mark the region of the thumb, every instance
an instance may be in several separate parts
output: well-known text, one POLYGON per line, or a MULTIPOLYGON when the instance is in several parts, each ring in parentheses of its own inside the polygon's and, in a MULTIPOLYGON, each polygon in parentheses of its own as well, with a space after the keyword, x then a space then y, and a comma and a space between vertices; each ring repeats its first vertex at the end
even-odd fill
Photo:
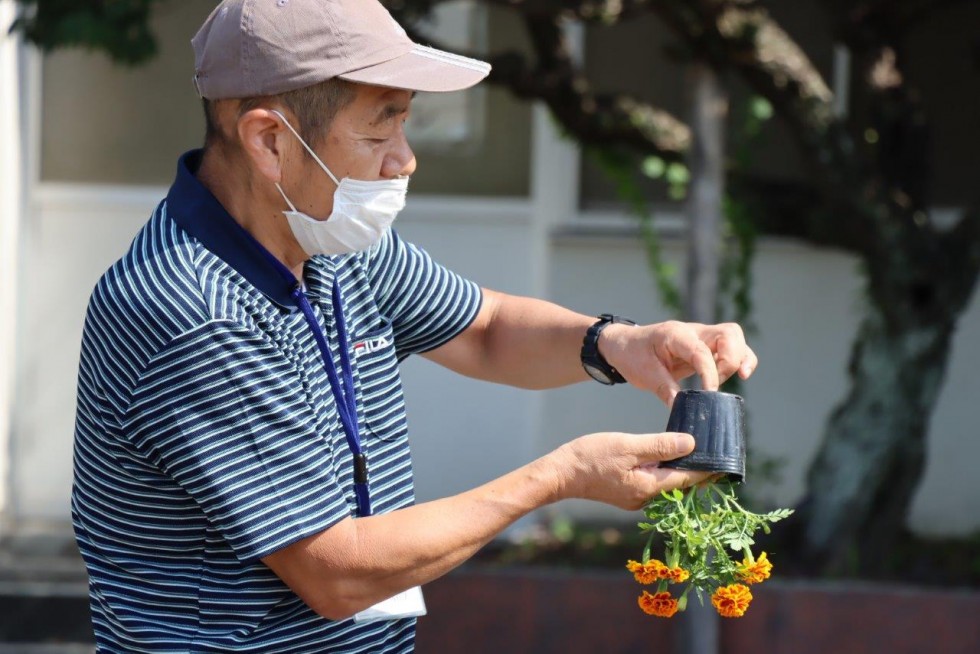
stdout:
POLYGON ((687 455, 692 452, 695 446, 695 439, 688 433, 666 432, 654 435, 648 442, 649 446, 644 448, 640 455, 643 463, 666 461, 687 455))

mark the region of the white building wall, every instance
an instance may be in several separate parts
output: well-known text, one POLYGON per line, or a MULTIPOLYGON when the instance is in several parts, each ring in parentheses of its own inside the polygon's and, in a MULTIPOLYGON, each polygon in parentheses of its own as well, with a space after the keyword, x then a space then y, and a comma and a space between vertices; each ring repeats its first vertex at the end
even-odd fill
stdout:
POLYGON ((68 497, 70 493, 76 381, 82 328, 89 295, 101 274, 123 253, 160 198, 163 190, 48 185, 36 188, 27 209, 29 237, 22 246, 23 267, 18 288, 23 299, 19 319, 18 361, 20 373, 16 384, 11 449, 11 512, 18 529, 46 531, 69 518, 68 497))
MULTIPOLYGON (((16 341, 17 271, 19 260, 21 209, 23 194, 23 166, 20 112, 21 95, 20 90, 20 48, 18 40, 5 36, 16 15, 16 6, 14 0, 0 0, 0 480, 6 480, 9 467, 8 447, 11 423, 10 414, 13 404, 13 390, 15 383, 15 345, 16 341)), ((7 484, 0 482, 0 513, 7 504, 7 484)))

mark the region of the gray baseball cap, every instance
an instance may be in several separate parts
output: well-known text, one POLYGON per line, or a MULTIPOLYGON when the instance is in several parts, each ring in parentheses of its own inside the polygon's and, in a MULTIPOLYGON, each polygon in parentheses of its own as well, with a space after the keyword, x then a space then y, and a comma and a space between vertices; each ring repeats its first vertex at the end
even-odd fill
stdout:
POLYGON ((459 90, 475 85, 489 74, 490 64, 414 43, 378 0, 224 0, 214 10, 192 40, 195 57, 195 82, 199 95, 212 100, 273 95, 310 86, 334 78, 373 85, 417 91, 439 92, 459 90))

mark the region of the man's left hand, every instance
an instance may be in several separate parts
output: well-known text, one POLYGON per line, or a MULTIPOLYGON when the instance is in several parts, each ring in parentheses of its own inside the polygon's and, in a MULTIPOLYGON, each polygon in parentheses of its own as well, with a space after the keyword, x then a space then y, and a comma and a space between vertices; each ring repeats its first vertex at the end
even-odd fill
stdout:
POLYGON ((599 350, 608 362, 631 384, 641 389, 653 392, 669 407, 680 389, 679 381, 693 374, 699 374, 704 390, 717 390, 719 385, 736 373, 743 379, 747 379, 758 365, 758 359, 746 342, 741 327, 734 323, 710 325, 670 321, 647 326, 610 325, 603 330, 599 343, 599 350))

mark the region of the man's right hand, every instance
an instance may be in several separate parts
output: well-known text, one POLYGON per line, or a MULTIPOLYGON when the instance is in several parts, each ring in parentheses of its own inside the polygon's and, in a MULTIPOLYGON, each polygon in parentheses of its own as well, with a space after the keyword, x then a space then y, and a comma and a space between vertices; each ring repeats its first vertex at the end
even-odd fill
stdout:
POLYGON ((695 448, 692 435, 681 433, 631 434, 610 432, 590 434, 569 442, 545 457, 559 478, 558 499, 578 498, 598 501, 629 510, 639 510, 652 498, 664 490, 692 486, 709 478, 710 474, 658 467, 660 462, 674 459, 688 454, 695 448))

